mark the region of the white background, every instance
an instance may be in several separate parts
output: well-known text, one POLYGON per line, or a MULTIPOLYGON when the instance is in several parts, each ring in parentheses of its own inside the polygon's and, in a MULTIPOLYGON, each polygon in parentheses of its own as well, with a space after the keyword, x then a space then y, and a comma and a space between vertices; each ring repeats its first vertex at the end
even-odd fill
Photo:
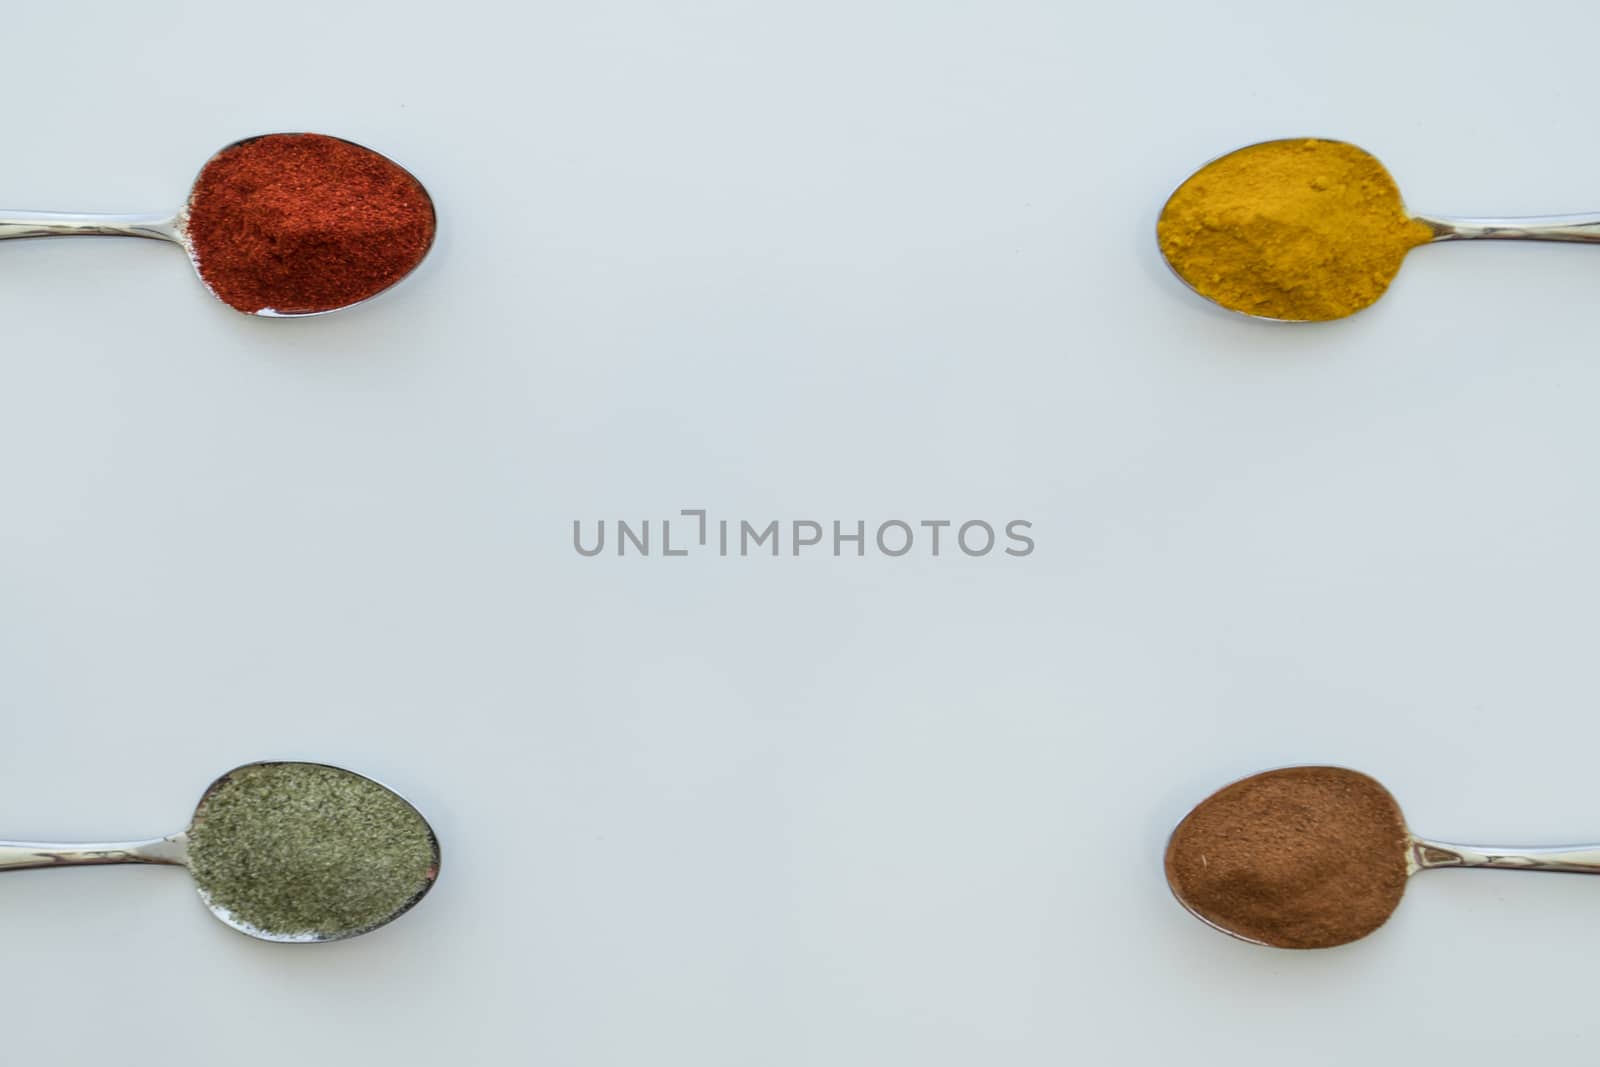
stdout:
POLYGON ((446 848, 440 887, 415 913, 370 938, 310 949, 252 943, 205 916, 181 871, 149 867, 0 875, 0 1057, 9 1062, 739 1065, 1357 1062, 1423 1052, 1475 1064, 1592 1046, 1600 882, 1452 871, 1420 876, 1391 924, 1356 946, 1297 955, 1231 942, 1171 902, 1159 868, 1164 836, 1189 805, 1234 776, 1294 761, 1346 763, 1388 782, 1418 829, 1435 837, 1546 843, 1600 838, 1595 659, 1600 252, 1574 245, 1423 248, 1377 308, 1337 325, 1280 328, 1215 312, 1166 274, 1152 236, 1161 201, 1194 165, 1244 142, 1303 133, 1346 138, 1375 151, 1423 212, 1509 214, 1600 208, 1600 141, 1586 134, 1600 80, 1579 46, 1600 28, 1594 5, 929 2, 415 4, 383 3, 21 5, 7 11, 0 202, 23 209, 154 210, 175 206, 210 151, 249 133, 309 128, 378 146, 423 178, 441 209, 437 251, 404 288, 355 312, 300 323, 247 320, 206 296, 176 249, 127 240, 11 242, 0 254, 0 838, 104 839, 175 831, 210 778, 242 761, 286 755, 344 764, 394 783, 430 816, 446 848), (1030 519, 1039 547, 1030 558, 581 559, 570 546, 572 520, 667 517, 688 506, 733 519, 1030 519))

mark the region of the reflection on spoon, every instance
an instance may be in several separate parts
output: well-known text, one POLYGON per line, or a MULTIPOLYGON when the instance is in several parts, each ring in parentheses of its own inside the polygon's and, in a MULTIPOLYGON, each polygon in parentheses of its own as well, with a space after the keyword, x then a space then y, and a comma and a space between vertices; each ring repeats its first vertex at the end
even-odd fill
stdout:
POLYGON ((1306 766, 1267 771, 1230 784, 1197 805, 1174 829, 1165 853, 1166 878, 1177 900, 1194 915, 1218 930, 1249 942, 1283 948, 1328 948, 1362 938, 1383 924, 1399 904, 1408 876, 1418 871, 1442 867, 1474 867, 1600 874, 1600 845, 1531 848, 1468 846, 1435 842, 1417 837, 1406 828, 1399 806, 1383 786, 1366 775, 1338 767, 1306 766))
POLYGON ((311 133, 276 133, 245 139, 221 149, 202 169, 182 210, 168 215, 65 214, 0 210, 0 239, 88 235, 129 236, 169 241, 183 247, 208 290, 237 311, 269 317, 298 317, 323 314, 356 305, 386 290, 414 271, 433 244, 437 220, 431 198, 416 177, 378 153, 341 139, 311 133))
POLYGON ((0 842, 0 871, 63 866, 140 863, 188 866, 203 901, 219 920, 249 936, 275 942, 340 941, 381 927, 408 911, 432 888, 440 867, 439 842, 423 817, 403 798, 372 780, 343 769, 315 763, 265 762, 240 766, 207 788, 186 831, 158 839, 126 843, 70 845, 0 842))
POLYGON ((1269 141, 1240 148, 1203 166, 1176 189, 1163 208, 1157 228, 1161 253, 1176 275, 1194 291, 1227 309, 1262 318, 1294 322, 1340 319, 1368 307, 1384 294, 1411 249, 1426 243, 1468 239, 1506 239, 1600 243, 1600 213, 1522 218, 1455 218, 1409 215, 1394 180, 1375 156, 1342 141, 1312 138, 1269 141))

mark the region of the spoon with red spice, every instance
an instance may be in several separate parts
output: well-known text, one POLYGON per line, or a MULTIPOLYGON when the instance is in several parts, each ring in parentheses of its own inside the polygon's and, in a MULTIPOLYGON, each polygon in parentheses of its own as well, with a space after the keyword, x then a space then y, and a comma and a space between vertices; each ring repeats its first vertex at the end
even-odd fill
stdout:
POLYGON ((1207 925, 1245 941, 1281 948, 1329 948, 1365 937, 1384 923, 1398 906, 1410 874, 1446 866, 1600 874, 1600 845, 1526 848, 1452 845, 1420 838, 1409 831, 1396 800, 1380 783, 1362 773, 1338 767, 1302 765, 1265 772, 1229 784, 1196 806, 1173 830, 1165 855, 1166 877, 1178 902, 1207 925))
POLYGON ((0 210, 0 239, 83 235, 128 236, 170 241, 184 248, 207 289, 232 308, 251 315, 293 317, 323 314, 356 305, 393 286, 418 267, 433 243, 437 222, 431 197, 416 178, 385 156, 349 141, 314 133, 273 133, 238 141, 221 150, 204 165, 183 208, 174 215, 67 214, 0 210))

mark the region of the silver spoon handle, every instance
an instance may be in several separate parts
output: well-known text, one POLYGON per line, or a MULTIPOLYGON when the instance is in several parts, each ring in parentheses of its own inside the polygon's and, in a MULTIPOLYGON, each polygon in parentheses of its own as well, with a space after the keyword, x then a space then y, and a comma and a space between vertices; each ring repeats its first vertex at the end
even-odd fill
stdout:
POLYGON ((1470 239, 1492 239, 1600 243, 1600 213, 1501 218, 1464 218, 1417 216, 1417 220, 1434 228, 1434 242, 1470 239))
POLYGON ((1528 848, 1495 846, 1471 846, 1414 839, 1411 852, 1413 865, 1417 870, 1444 867, 1468 867, 1600 874, 1600 845, 1590 845, 1528 848))
POLYGON ((115 843, 57 844, 18 842, 0 842, 0 871, 63 866, 121 864, 126 863, 168 864, 180 865, 186 862, 186 837, 179 835, 143 841, 115 843))
POLYGON ((82 214, 0 210, 0 239, 87 235, 139 237, 179 242, 176 216, 145 214, 82 214))

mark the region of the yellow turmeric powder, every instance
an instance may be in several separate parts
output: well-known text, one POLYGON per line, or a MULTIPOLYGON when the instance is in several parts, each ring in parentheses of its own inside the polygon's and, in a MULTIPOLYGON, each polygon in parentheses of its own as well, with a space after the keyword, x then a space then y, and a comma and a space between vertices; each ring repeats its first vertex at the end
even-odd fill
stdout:
POLYGON ((1407 215, 1396 183, 1378 160, 1354 145, 1336 141, 1307 139, 1266 142, 1242 148, 1207 165, 1178 187, 1164 207, 1158 225, 1160 248, 1175 272, 1196 291, 1224 307, 1251 315, 1294 321, 1316 321, 1342 318, 1366 307, 1383 295, 1410 249, 1433 239, 1432 227, 1407 215))

